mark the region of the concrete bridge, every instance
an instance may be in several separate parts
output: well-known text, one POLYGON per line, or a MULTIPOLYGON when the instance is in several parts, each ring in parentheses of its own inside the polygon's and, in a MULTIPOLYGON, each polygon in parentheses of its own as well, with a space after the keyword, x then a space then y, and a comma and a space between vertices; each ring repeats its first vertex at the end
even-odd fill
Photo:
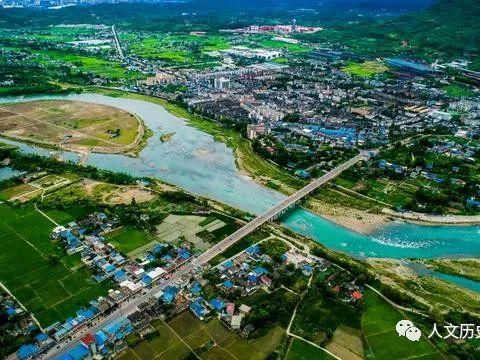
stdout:
POLYGON ((361 151, 361 153, 347 161, 339 165, 327 173, 313 181, 284 200, 242 227, 232 234, 203 253, 193 261, 196 265, 201 266, 207 263, 217 255, 243 238, 256 230, 265 223, 271 220, 275 220, 291 208, 297 205, 303 199, 319 187, 323 185, 327 182, 333 179, 352 166, 360 161, 366 160, 377 153, 374 151, 361 151))

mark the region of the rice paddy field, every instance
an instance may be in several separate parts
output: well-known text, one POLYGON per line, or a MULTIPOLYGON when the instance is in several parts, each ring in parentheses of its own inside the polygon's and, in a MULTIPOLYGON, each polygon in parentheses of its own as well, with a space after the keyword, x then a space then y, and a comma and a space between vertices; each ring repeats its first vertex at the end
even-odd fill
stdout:
POLYGON ((78 266, 78 260, 75 255, 65 256, 61 246, 51 240, 49 235, 55 225, 35 210, 32 205, 24 206, 20 208, 12 208, 4 204, 0 204, 0 251, 0 280, 37 319, 43 326, 47 326, 56 321, 61 321, 72 315, 82 306, 101 295, 105 295, 109 287, 107 283, 94 283, 87 269, 78 266), (52 260, 53 256, 57 256, 59 261, 52 260))
POLYGON ((365 296, 365 310, 362 317, 362 327, 366 340, 367 345, 366 354, 368 359, 370 357, 379 360, 423 359, 437 359, 441 358, 440 354, 427 339, 428 334, 423 334, 422 338, 417 342, 412 342, 405 338, 398 335, 395 329, 396 323, 400 320, 408 318, 392 307, 376 294, 371 291, 366 291, 365 296))
POLYGON ((336 359, 324 351, 313 346, 301 340, 294 338, 291 343, 285 358, 287 360, 325 360, 336 359))
POLYGON ((264 359, 278 347, 284 339, 285 331, 279 327, 274 327, 265 335, 257 339, 249 340, 240 337, 229 330, 216 318, 206 323, 199 320, 189 311, 185 311, 167 323, 160 320, 154 321, 152 324, 155 329, 154 335, 147 340, 120 354, 117 358, 122 360, 137 359, 147 360, 154 359, 183 359, 193 352, 202 359, 216 359, 259 360, 264 359))
POLYGON ((138 143, 143 132, 143 126, 137 118, 132 114, 112 107, 77 101, 53 100, 46 101, 35 101, 4 105, 0 107, 0 134, 10 138, 55 146, 62 146, 77 150, 90 148, 94 151, 107 152, 118 152, 127 151, 138 143))

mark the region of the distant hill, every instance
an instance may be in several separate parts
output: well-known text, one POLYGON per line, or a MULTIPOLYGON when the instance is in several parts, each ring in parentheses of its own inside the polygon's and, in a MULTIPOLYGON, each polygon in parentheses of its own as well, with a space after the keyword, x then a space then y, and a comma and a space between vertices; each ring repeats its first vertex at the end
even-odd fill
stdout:
POLYGON ((189 24, 208 24, 210 28, 223 27, 237 24, 242 25, 254 23, 285 22, 295 18, 300 22, 312 25, 320 23, 328 23, 333 20, 350 20, 359 15, 369 18, 374 17, 391 17, 418 10, 431 4, 436 0, 232 0, 188 0, 186 1, 161 1, 154 3, 141 1, 133 3, 102 4, 91 6, 82 6, 68 7, 57 10, 21 9, 0 9, 0 26, 42 26, 51 24, 83 22, 110 23, 116 23, 152 29, 157 26, 159 30, 165 30, 164 21, 169 18, 168 29, 173 30, 180 30, 187 20, 189 24))
POLYGON ((414 58, 421 58, 432 62, 438 59, 445 60, 463 57, 473 60, 473 67, 480 70, 480 0, 441 0, 425 10, 394 18, 384 19, 376 21, 338 22, 330 26, 327 31, 303 37, 308 40, 318 42, 330 42, 342 44, 357 52, 377 56, 386 56, 399 55, 414 58))

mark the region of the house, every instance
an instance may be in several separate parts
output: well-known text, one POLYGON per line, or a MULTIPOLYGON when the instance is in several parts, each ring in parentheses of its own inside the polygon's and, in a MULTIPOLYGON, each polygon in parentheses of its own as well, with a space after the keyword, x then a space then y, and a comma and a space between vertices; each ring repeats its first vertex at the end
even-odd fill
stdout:
POLYGON ((208 312, 207 308, 204 305, 204 300, 201 296, 192 302, 189 307, 192 312, 193 312, 195 316, 201 320, 205 320, 204 319, 205 316, 208 312))
POLYGON ((233 303, 228 303, 226 307, 226 311, 227 315, 231 317, 231 315, 232 317, 235 311, 235 304, 233 303))
POLYGON ((253 269, 253 273, 257 276, 261 276, 267 274, 268 272, 269 271, 264 268, 260 266, 257 267, 253 269))
POLYGON ((242 315, 233 315, 231 321, 231 328, 235 330, 237 330, 241 328, 242 315))
POLYGON ((133 332, 133 327, 130 320, 126 317, 122 317, 117 319, 103 328, 102 331, 106 334, 109 341, 114 342, 124 339, 129 333, 133 332))
POLYGON ((166 304, 171 304, 175 298, 179 290, 179 289, 173 286, 168 286, 163 290, 162 301, 166 304))
POLYGON ((119 283, 123 282, 123 281, 127 280, 127 276, 125 270, 121 269, 118 269, 114 274, 114 280, 119 283))
POLYGON ((302 267, 302 274, 309 277, 310 276, 311 276, 313 272, 313 268, 312 266, 308 264, 304 264, 302 267))
POLYGON ((27 345, 22 345, 17 352, 17 354, 20 360, 24 360, 31 359, 36 356, 36 355, 39 351, 39 349, 36 345, 32 344, 25 344, 27 345))
POLYGON ((252 309, 248 306, 244 304, 242 304, 239 308, 240 313, 243 314, 248 314, 251 310, 252 309))
POLYGON ((226 306, 223 300, 219 298, 215 298, 215 299, 210 300, 209 304, 218 312, 221 313, 222 311, 225 307, 226 306))
POLYGON ((244 251, 251 256, 259 254, 261 251, 259 246, 257 245, 253 245, 251 246, 244 251))
POLYGON ((201 291, 202 290, 201 285, 198 281, 195 281, 190 288, 190 293, 194 295, 198 295, 201 291))
POLYGON ((227 280, 223 282, 222 285, 223 288, 228 291, 232 290, 234 288, 234 284, 229 280, 227 280))
POLYGON ((272 283, 272 279, 265 275, 264 275, 260 277, 260 282, 267 287, 270 287, 272 283))
POLYGON ((66 353, 60 356, 59 360, 77 360, 92 359, 91 354, 89 348, 82 343, 81 343, 77 345, 73 348, 73 349, 66 353))
POLYGON ((358 301, 358 300, 362 299, 363 295, 360 291, 356 290, 351 293, 351 296, 354 301, 358 301))

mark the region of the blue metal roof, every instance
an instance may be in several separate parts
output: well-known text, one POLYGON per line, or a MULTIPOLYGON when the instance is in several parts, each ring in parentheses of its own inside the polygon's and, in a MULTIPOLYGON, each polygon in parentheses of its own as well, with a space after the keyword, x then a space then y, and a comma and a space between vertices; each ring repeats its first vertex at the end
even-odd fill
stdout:
POLYGON ((86 357, 90 355, 90 351, 89 350, 86 346, 82 344, 79 344, 72 349, 72 350, 67 353, 72 359, 77 360, 82 360, 86 358, 86 357))
POLYGON ((259 276, 263 275, 268 273, 268 271, 264 268, 260 266, 259 266, 254 269, 253 268, 253 272, 259 276))
POLYGON ((218 298, 217 298, 210 300, 210 305, 216 309, 216 310, 220 312, 221 310, 225 308, 226 305, 225 305, 224 301, 218 298))
POLYGON ((233 288, 234 284, 229 280, 225 281, 221 284, 226 288, 229 289, 233 288))
POLYGON ((44 333, 42 333, 38 334, 35 338, 38 342, 44 341, 44 340, 48 339, 48 335, 44 333))
POLYGON ((193 283, 190 289, 190 292, 194 294, 197 294, 201 292, 201 286, 199 282, 194 282, 196 283, 193 283))
POLYGON ((18 357, 22 360, 27 359, 30 357, 31 357, 38 353, 38 349, 39 350, 37 346, 32 344, 25 344, 27 345, 22 345, 17 352, 18 357))
POLYGON ((199 318, 204 316, 208 311, 207 310, 203 304, 203 298, 200 297, 190 304, 190 308, 199 318))
POLYGON ((251 246, 245 250, 245 252, 251 255, 258 254, 260 251, 260 249, 258 245, 254 245, 252 246, 251 246))
POLYGON ((232 260, 228 260, 223 263, 222 264, 223 267, 225 268, 229 268, 233 267, 234 264, 232 260))
POLYGON ((96 344, 100 346, 104 345, 107 340, 108 340, 108 336, 102 331, 99 331, 95 333, 95 338, 96 344))

